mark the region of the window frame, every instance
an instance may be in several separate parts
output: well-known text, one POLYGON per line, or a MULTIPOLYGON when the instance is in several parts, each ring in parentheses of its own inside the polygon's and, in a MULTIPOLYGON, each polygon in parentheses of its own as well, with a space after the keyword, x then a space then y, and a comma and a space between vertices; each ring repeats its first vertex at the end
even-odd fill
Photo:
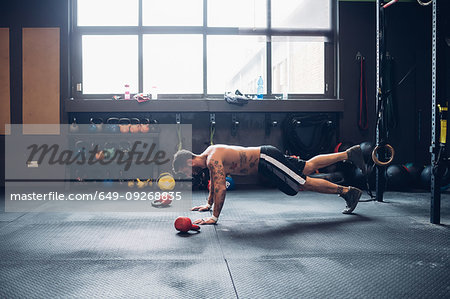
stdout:
POLYGON ((201 34, 203 38, 203 93, 197 94, 159 94, 157 99, 222 99, 224 94, 207 94, 207 36, 212 35, 263 35, 267 36, 266 45, 266 93, 263 98, 274 99, 282 94, 272 92, 272 36, 288 36, 319 37, 324 38, 324 91, 320 94, 289 94, 289 99, 326 99, 339 97, 337 88, 338 82, 338 45, 337 0, 330 0, 330 29, 275 29, 271 27, 271 1, 277 0, 266 0, 267 10, 267 28, 258 28, 218 27, 207 27, 207 8, 208 0, 203 0, 203 26, 142 26, 143 19, 142 0, 138 0, 139 16, 137 26, 77 26, 77 0, 71 0, 70 11, 70 57, 70 74, 71 98, 80 99, 111 99, 114 94, 85 94, 77 89, 78 84, 82 82, 82 35, 138 35, 138 91, 143 92, 143 36, 147 34, 201 34))

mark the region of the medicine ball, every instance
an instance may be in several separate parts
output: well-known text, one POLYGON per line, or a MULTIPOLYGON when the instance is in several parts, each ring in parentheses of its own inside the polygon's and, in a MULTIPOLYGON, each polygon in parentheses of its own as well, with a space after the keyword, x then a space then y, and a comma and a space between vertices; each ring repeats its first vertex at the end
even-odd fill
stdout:
MULTIPOLYGON (((431 186, 431 175, 432 169, 431 165, 429 165, 424 168, 420 176, 420 180, 421 186, 425 189, 430 190, 431 186)), ((448 187, 450 184, 450 170, 448 167, 440 170, 440 172, 438 175, 441 179, 440 183, 441 191, 445 191, 448 187)))
POLYGON ((431 173, 432 169, 431 165, 427 165, 422 171, 420 177, 420 185, 425 189, 429 190, 431 186, 431 173))
POLYGON ((235 189, 235 185, 234 180, 232 177, 228 176, 226 178, 226 190, 229 191, 233 190, 235 189))
POLYGON ((424 168, 424 166, 420 166, 419 164, 411 162, 405 164, 406 170, 408 171, 410 178, 410 182, 413 186, 417 186, 420 182, 421 171, 422 172, 424 168))
MULTIPOLYGON (((441 179, 439 183, 440 183, 440 187, 441 191, 442 192, 446 190, 450 187, 450 169, 447 167, 440 167, 437 176, 441 179)), ((431 183, 431 178, 430 181, 431 183)))
POLYGON ((353 176, 351 179, 351 185, 361 189, 366 189, 366 176, 362 173, 361 169, 355 167, 354 170, 353 176))
POLYGON ((374 148, 375 148, 374 143, 373 143, 369 141, 364 141, 366 142, 362 142, 360 145, 363 155, 365 162, 367 163, 371 158, 372 153, 374 148))
MULTIPOLYGON (((228 176, 226 178, 226 189, 227 191, 231 191, 235 189, 235 185, 234 180, 232 177, 228 176)), ((211 186, 211 182, 209 179, 208 182, 207 188, 209 191, 211 186)))
POLYGON ((441 182, 441 186, 446 186, 450 184, 450 170, 447 166, 443 172, 441 182))
POLYGON ((441 192, 443 192, 450 188, 450 168, 447 167, 442 177, 441 184, 441 192))
POLYGON ((335 146, 334 151, 336 153, 345 151, 351 147, 352 145, 352 143, 346 142, 341 142, 339 143, 335 146))
POLYGON ((394 164, 389 166, 386 170, 386 172, 385 176, 387 181, 387 185, 389 189, 394 190, 402 190, 408 187, 410 181, 409 178, 409 174, 407 170, 403 165, 394 164))

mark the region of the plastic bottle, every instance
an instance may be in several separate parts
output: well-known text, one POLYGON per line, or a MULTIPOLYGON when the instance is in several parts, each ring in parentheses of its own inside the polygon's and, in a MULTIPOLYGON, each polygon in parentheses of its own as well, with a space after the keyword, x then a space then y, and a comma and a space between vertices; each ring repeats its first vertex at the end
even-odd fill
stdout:
POLYGON ((257 98, 259 99, 263 99, 263 91, 264 89, 263 84, 263 80, 262 76, 259 76, 259 78, 257 82, 257 98))
POLYGON ((284 91, 282 95, 282 100, 287 100, 288 99, 288 95, 287 91, 284 91))
POLYGON ((130 90, 129 86, 130 88, 129 84, 125 84, 125 88, 124 97, 125 100, 130 100, 130 90))
POLYGON ((158 99, 158 91, 156 86, 152 86, 151 91, 151 99, 154 100, 158 99))

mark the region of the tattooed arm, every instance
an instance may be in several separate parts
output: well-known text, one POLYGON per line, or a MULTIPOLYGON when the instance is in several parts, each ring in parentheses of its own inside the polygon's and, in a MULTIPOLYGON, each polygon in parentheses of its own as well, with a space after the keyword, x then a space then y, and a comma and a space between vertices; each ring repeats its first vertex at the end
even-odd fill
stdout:
POLYGON ((210 176, 210 183, 209 194, 208 198, 207 203, 210 207, 212 207, 214 202, 214 190, 213 185, 214 187, 214 180, 212 176, 210 176))
MULTIPOLYGON (((213 212, 213 216, 218 218, 221 212, 224 202, 226 194, 226 177, 224 169, 222 162, 216 159, 211 158, 207 165, 209 169, 210 173, 211 182, 210 189, 210 196, 208 199, 208 203, 210 203, 211 198, 214 203, 213 212)), ((217 222, 213 217, 202 219, 198 219, 193 223, 198 224, 213 224, 217 222)))
POLYGON ((213 205, 214 201, 214 188, 212 187, 213 185, 213 179, 211 176, 210 181, 209 195, 208 198, 207 203, 206 205, 196 206, 191 209, 191 211, 198 211, 202 212, 203 211, 209 211, 213 205))
POLYGON ((213 184, 213 179, 214 178, 210 177, 210 181, 209 194, 206 205, 194 206, 196 207, 191 208, 191 211, 198 211, 202 212, 205 211, 209 211, 213 205, 214 201, 214 188, 212 188, 213 184))

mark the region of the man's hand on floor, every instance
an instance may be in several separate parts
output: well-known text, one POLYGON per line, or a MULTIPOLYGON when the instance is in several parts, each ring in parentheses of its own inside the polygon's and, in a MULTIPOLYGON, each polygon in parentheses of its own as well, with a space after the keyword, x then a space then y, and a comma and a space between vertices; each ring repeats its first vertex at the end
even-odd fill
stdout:
POLYGON ((203 205, 201 206, 197 206, 192 208, 191 211, 198 211, 202 212, 203 211, 208 211, 210 210, 210 206, 208 205, 203 205))
POLYGON ((210 224, 215 224, 216 222, 215 220, 210 217, 205 218, 199 219, 198 219, 193 222, 195 224, 201 225, 210 224))

